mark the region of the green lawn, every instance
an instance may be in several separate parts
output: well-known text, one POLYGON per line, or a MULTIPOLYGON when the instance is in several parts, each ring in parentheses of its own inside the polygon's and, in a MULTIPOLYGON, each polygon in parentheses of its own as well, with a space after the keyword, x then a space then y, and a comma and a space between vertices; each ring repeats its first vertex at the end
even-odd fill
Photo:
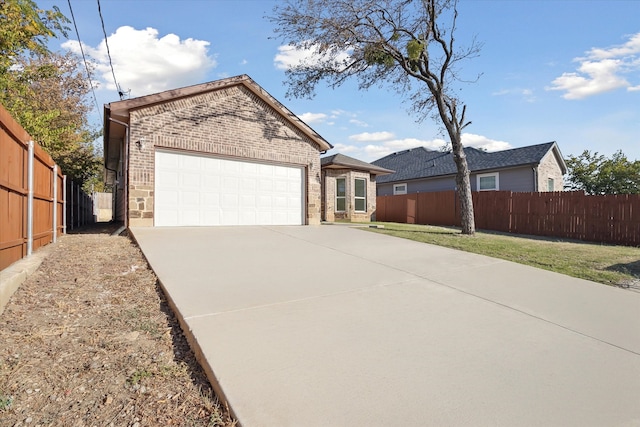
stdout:
POLYGON ((371 231, 403 238, 508 260, 580 278, 611 285, 633 282, 634 279, 640 279, 640 248, 568 241, 551 238, 539 238, 532 236, 510 235, 488 232, 477 232, 475 236, 463 236, 457 228, 391 223, 377 223, 385 228, 366 228, 371 231))

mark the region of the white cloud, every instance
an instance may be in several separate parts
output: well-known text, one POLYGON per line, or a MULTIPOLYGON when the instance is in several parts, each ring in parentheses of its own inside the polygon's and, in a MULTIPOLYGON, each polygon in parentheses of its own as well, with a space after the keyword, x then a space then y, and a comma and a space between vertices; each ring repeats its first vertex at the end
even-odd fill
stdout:
MULTIPOLYGON (((301 46, 288 45, 278 46, 278 52, 274 58, 274 63, 277 69, 286 70, 301 65, 307 65, 312 66, 322 62, 329 61, 332 55, 328 54, 334 52, 324 52, 316 45, 311 46, 306 48, 301 46)), ((349 58, 349 52, 345 50, 335 52, 335 56, 334 60, 339 64, 345 61, 349 58)))
POLYGON ((508 149, 513 147, 507 142, 496 140, 491 139, 484 136, 468 133, 462 133, 462 142, 463 146, 467 147, 471 147, 481 149, 488 151, 499 151, 508 149))
POLYGON ((619 60, 606 59, 598 62, 584 61, 578 69, 579 73, 564 73, 553 81, 550 90, 559 90, 567 92, 562 96, 566 99, 582 99, 594 95, 610 91, 619 88, 629 86, 629 82, 618 74, 621 64, 619 60))
POLYGON ((360 127, 366 127, 370 126, 365 122, 357 119, 350 119, 349 122, 350 123, 360 127))
POLYGON ((621 88, 625 88, 629 91, 635 91, 638 86, 634 86, 623 76, 628 74, 635 75, 640 71, 640 32, 629 37, 629 41, 621 45, 608 48, 593 48, 587 52, 585 57, 578 57, 573 60, 580 64, 576 72, 564 73, 552 81, 552 86, 545 88, 549 90, 564 91, 563 99, 580 99, 621 88))
MULTIPOLYGON (((215 58, 208 53, 209 42, 190 38, 182 40, 176 34, 168 34, 159 38, 158 30, 149 27, 141 31, 129 26, 122 26, 107 38, 115 75, 123 91, 131 90, 131 95, 135 97, 202 82, 208 71, 217 65, 215 58)), ((85 52, 97 62, 97 73, 101 78, 106 89, 116 90, 111 71, 105 42, 103 40, 96 48, 83 45, 85 52)), ((62 47, 75 53, 80 54, 78 41, 66 41, 62 47)))
POLYGON ((341 153, 345 154, 359 152, 360 148, 356 146, 338 143, 334 145, 335 154, 336 153, 341 153))
POLYGON ((248 60, 244 59, 238 64, 240 65, 244 65, 248 64, 248 60))
POLYGON ((513 88, 511 89, 503 89, 492 93, 493 96, 518 96, 522 98, 526 102, 532 103, 536 101, 536 98, 532 89, 513 88))
POLYGON ((383 141, 391 139, 394 137, 394 134, 390 132, 374 132, 372 133, 366 132, 358 134, 355 134, 348 137, 351 140, 359 142, 370 142, 383 141))
POLYGON ((628 42, 622 45, 612 47, 608 49, 594 48, 588 52, 588 57, 592 59, 606 59, 633 56, 640 54, 640 33, 631 36, 628 42))
POLYGON ((308 124, 315 123, 319 123, 323 122, 328 118, 327 114, 321 113, 314 113, 309 112, 301 114, 298 117, 303 121, 308 124))
MULTIPOLYGON (((355 142, 370 142, 364 145, 358 144, 349 145, 345 144, 335 144, 335 152, 348 153, 352 156, 361 160, 369 162, 376 160, 392 153, 413 148, 424 147, 430 150, 440 151, 449 145, 444 139, 436 138, 429 140, 424 140, 416 138, 404 138, 400 139, 391 137, 393 138, 377 140, 371 139, 355 142)), ((465 133, 461 135, 464 147, 472 147, 489 151, 498 151, 512 148, 510 144, 504 141, 494 140, 480 135, 465 133)), ((394 135, 389 132, 379 132, 376 134, 385 134, 394 135)))

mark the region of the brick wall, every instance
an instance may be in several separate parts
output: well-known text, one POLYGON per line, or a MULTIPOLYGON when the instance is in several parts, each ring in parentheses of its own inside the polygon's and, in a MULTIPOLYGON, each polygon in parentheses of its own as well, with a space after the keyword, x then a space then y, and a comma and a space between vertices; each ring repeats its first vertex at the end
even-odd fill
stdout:
POLYGON ((554 150, 550 150, 541 161, 539 165, 537 174, 538 178, 538 191, 544 192, 548 191, 548 179, 550 178, 554 180, 554 187, 552 191, 563 191, 564 185, 562 171, 553 151, 554 150))
POLYGON ((130 226, 153 226, 154 208, 154 164, 156 148, 167 148, 212 154, 233 158, 243 158, 274 163, 305 166, 307 206, 305 210, 308 224, 320 224, 321 196, 319 146, 292 125, 280 114, 244 86, 235 86, 203 94, 130 111, 129 218, 130 226))
POLYGON ((376 186, 375 177, 367 172, 357 171, 346 169, 325 169, 323 172, 324 185, 323 194, 323 199, 324 219, 329 222, 339 220, 346 220, 354 222, 368 222, 375 219, 376 203, 376 186), (361 178, 367 180, 367 208, 366 212, 355 212, 355 206, 354 196, 355 190, 355 178, 361 178), (345 178, 346 189, 345 193, 346 201, 346 210, 343 212, 336 212, 336 178, 345 178))

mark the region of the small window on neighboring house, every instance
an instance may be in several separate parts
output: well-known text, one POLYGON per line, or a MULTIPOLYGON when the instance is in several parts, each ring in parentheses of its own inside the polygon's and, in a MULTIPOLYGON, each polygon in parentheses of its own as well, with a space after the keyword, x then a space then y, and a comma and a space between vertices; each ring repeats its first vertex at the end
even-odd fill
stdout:
POLYGON ((346 178, 336 178, 336 205, 335 210, 341 212, 346 210, 346 178))
POLYGON ((355 179, 355 190, 354 197, 355 207, 355 211, 362 212, 366 212, 366 179, 355 179))
POLYGON ((477 175, 477 187, 478 191, 495 191, 499 190, 499 173, 492 173, 490 174, 485 174, 477 175))
POLYGON ((554 179, 552 178, 548 178, 547 182, 548 186, 547 191, 551 192, 555 191, 554 183, 554 179))
POLYGON ((403 184, 394 184, 393 187, 393 195, 400 195, 407 194, 407 184, 405 183, 401 183, 403 184))

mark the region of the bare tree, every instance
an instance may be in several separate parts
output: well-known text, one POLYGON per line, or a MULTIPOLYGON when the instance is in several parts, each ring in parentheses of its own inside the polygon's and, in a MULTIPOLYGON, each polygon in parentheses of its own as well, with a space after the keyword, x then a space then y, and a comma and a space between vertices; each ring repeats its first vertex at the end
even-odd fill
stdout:
POLYGON ((308 53, 305 59, 287 70, 288 96, 312 98, 318 83, 325 81, 331 88, 336 88, 353 76, 358 80, 360 89, 367 89, 372 86, 388 83, 403 97, 410 101, 419 121, 432 114, 444 127, 451 141, 453 159, 457 167, 456 181, 462 214, 462 234, 475 234, 475 225, 468 166, 461 141, 461 131, 470 124, 465 118, 466 108, 455 92, 460 81, 457 66, 462 60, 476 56, 481 46, 473 39, 467 48, 454 47, 457 16, 457 0, 289 0, 276 6, 271 20, 275 25, 275 33, 292 46, 308 53))

